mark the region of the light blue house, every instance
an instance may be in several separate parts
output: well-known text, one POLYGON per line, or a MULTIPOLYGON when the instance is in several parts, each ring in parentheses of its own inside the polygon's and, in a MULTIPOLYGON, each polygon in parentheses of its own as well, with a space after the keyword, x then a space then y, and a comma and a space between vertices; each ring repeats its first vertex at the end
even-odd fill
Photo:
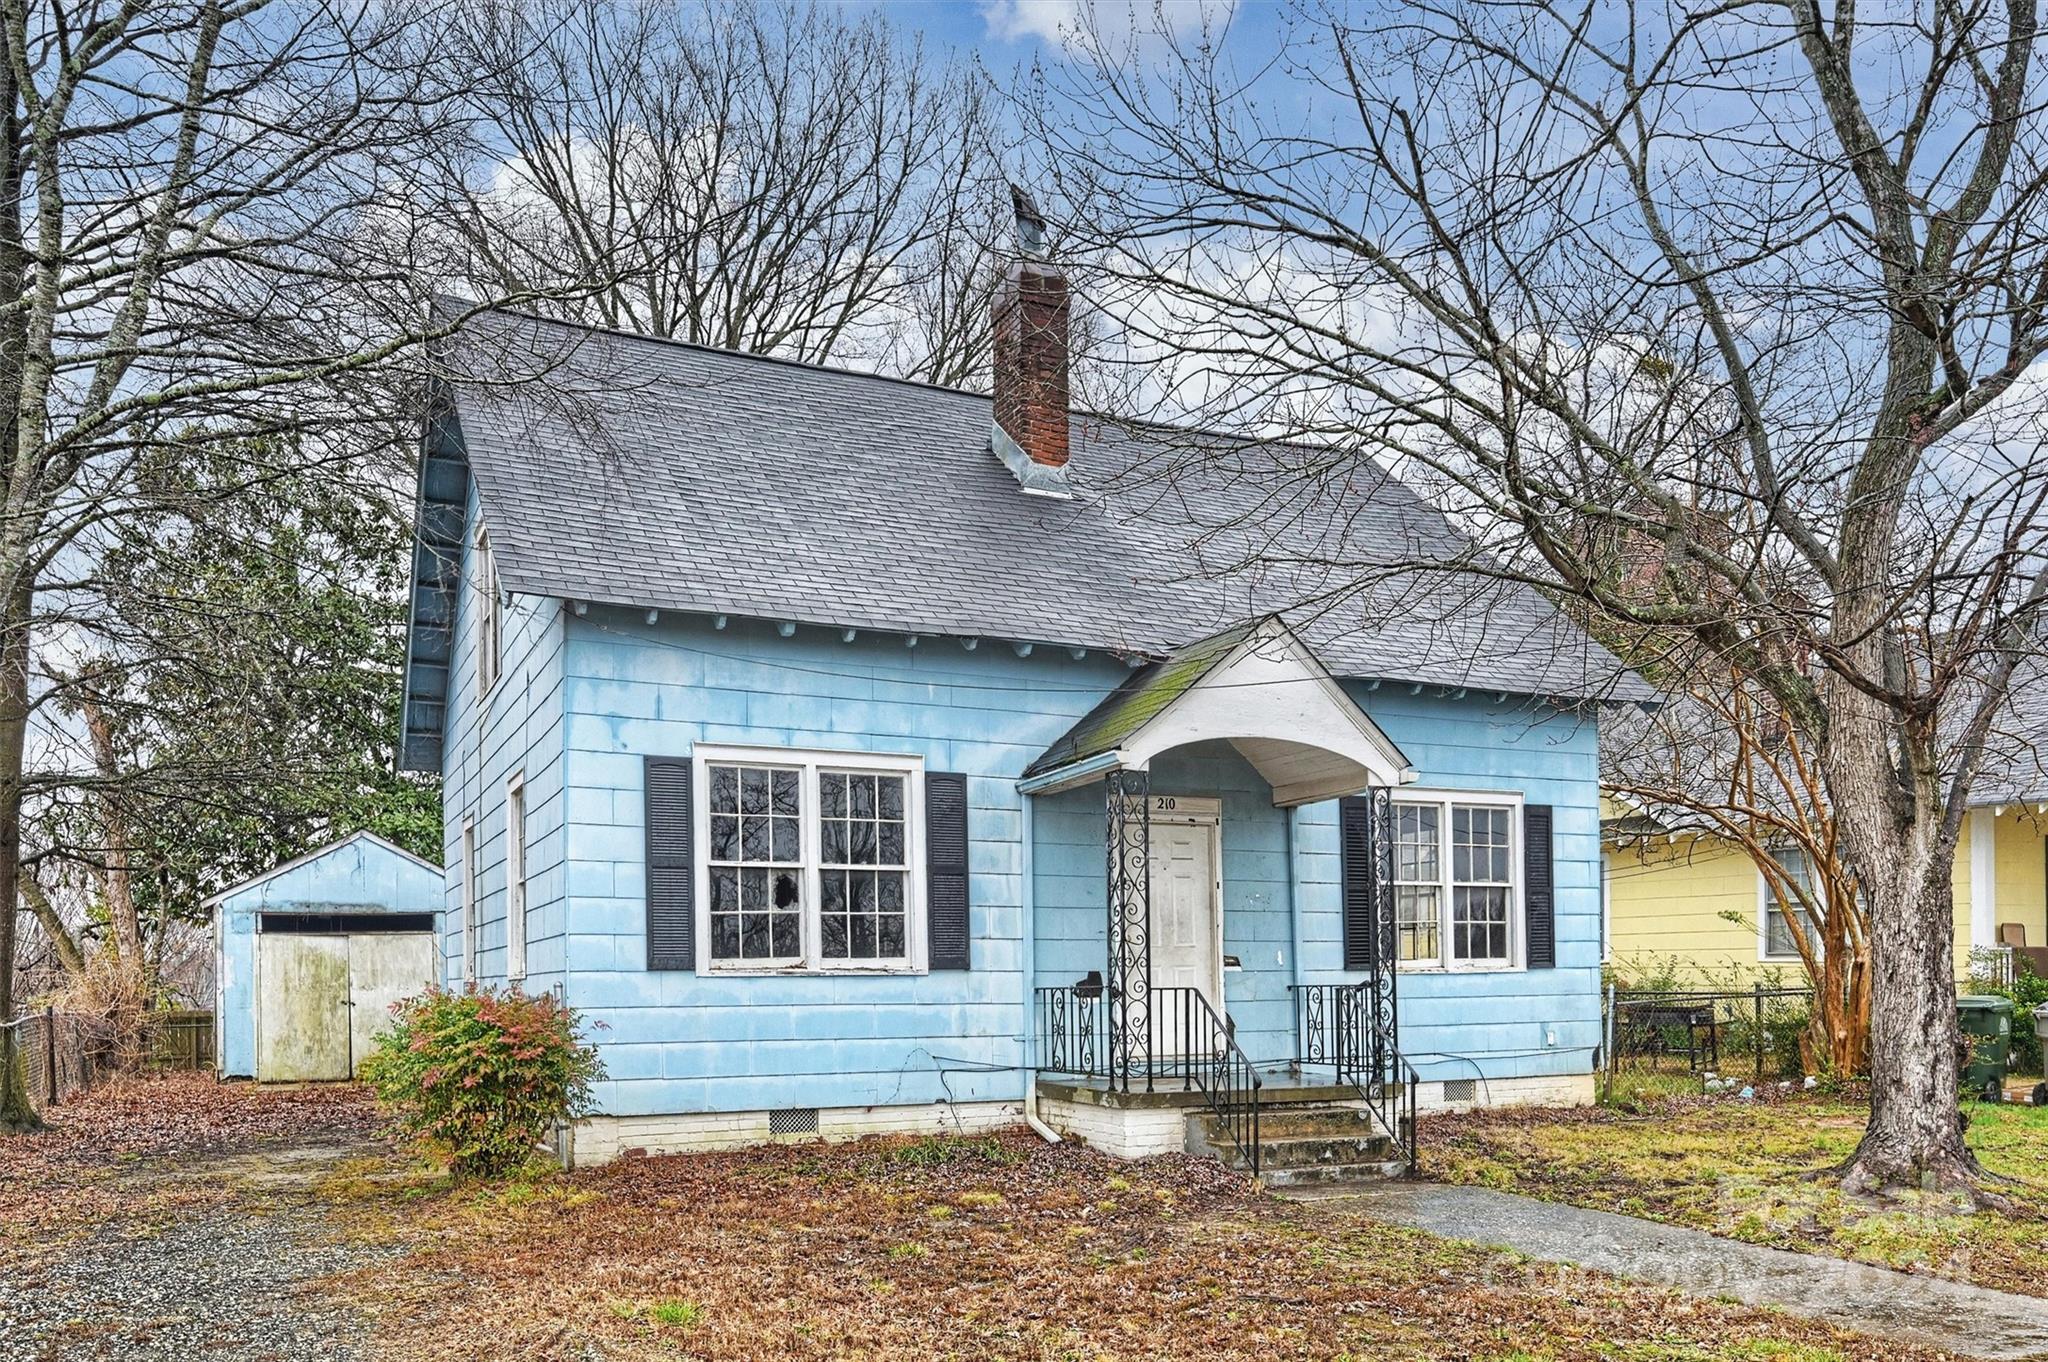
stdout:
POLYGON ((207 901, 214 927, 216 1056, 220 1075, 278 1081, 342 1080, 351 1076, 395 1000, 418 992, 436 978, 436 941, 445 886, 441 869, 370 833, 361 831, 223 891, 207 901))
POLYGON ((1413 1105, 1586 1101, 1599 1040, 1599 790, 1593 696, 1641 696, 1642 686, 1533 592, 1428 568, 1467 547, 1443 520, 1368 458, 1129 426, 1067 412, 1065 284, 1049 265, 1022 262, 996 310, 996 398, 495 313, 466 329, 426 437, 406 711, 405 762, 443 775, 447 836, 445 979, 558 990, 593 1024, 607 1070, 597 1114, 572 1132, 575 1160, 802 1135, 1038 1123, 1130 1155, 1207 1141, 1267 1170, 1385 1160, 1413 1105))

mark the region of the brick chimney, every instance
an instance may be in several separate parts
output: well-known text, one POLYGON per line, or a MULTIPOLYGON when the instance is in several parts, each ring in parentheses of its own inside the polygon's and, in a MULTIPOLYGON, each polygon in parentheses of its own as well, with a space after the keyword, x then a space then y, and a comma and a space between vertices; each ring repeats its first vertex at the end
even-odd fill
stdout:
MULTIPOLYGON (((1044 222, 1028 193, 1012 185, 1020 257, 1011 267, 993 305, 993 389, 997 452, 1012 462, 1001 437, 1005 435, 1031 464, 1045 470, 1064 470, 1069 458, 1069 300, 1066 280, 1057 267, 1044 259, 1044 222)), ((1044 480, 1012 467, 1029 490, 1049 490, 1032 484, 1044 480)))

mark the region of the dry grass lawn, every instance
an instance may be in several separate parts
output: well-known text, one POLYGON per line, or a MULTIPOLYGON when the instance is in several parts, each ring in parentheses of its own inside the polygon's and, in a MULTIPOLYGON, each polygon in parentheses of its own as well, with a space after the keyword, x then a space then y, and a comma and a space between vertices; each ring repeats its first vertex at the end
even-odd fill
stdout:
POLYGON ((1763 1103, 1697 1098, 1664 1100, 1632 1114, 1603 1109, 1481 1112, 1428 1120, 1422 1137, 1425 1175, 1444 1181, 1486 1185, 1562 1202, 1694 1227, 1745 1241, 1936 1274, 2008 1291, 2048 1297, 2048 1108, 1969 1105, 1969 1142, 1987 1169, 2010 1180, 1998 1188, 2013 1201, 2013 1213, 1971 1212, 1953 1198, 1919 1193, 1884 1199, 1846 1198, 1826 1172, 1846 1160, 1857 1142, 1866 1113, 1862 1105, 1797 1098, 1763 1103))
POLYGON ((1488 1359, 1494 1362, 1842 1362, 1935 1356, 1752 1310, 1646 1290, 1374 1223, 1338 1203, 1296 1204, 1265 1197, 1209 1161, 1169 1157, 1134 1166, 1022 1135, 988 1139, 879 1140, 625 1161, 608 1168, 488 1189, 441 1189, 359 1202, 356 1233, 395 1235, 416 1246, 411 1257, 348 1284, 380 1315, 391 1356, 410 1360, 506 1358, 1219 1359, 1488 1359))
MULTIPOLYGON (((0 1144, 0 1275, 24 1262, 152 1235, 251 1219, 262 1236, 316 1229, 352 1267, 294 1286, 294 1309, 349 1304, 366 1314, 369 1356, 387 1362, 672 1362, 679 1359, 1018 1359, 1423 1362, 1934 1362, 1938 1354, 1734 1305, 1697 1300, 1380 1225, 1339 1203, 1297 1204, 1269 1198, 1207 1160, 1171 1157, 1133 1166, 1022 1134, 976 1139, 895 1139, 635 1160, 569 1175, 546 1171, 496 1186, 459 1186, 366 1138, 373 1118, 358 1091, 280 1092, 182 1079, 113 1088, 65 1110, 63 1130, 0 1144), (248 1172, 314 1169, 290 1189, 248 1172), (301 1209, 277 1220, 280 1198, 301 1209)), ((266 1335, 208 1356, 275 1358, 266 1335)), ((188 1306, 207 1317, 234 1318, 196 1296, 188 1306)))

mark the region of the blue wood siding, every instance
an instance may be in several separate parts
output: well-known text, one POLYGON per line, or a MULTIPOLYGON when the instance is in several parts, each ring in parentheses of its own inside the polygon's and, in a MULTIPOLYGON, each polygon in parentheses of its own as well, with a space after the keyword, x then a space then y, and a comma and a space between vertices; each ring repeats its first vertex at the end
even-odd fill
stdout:
MULTIPOLYGON (((1227 742, 1208 742, 1170 751, 1154 761, 1150 785, 1152 794, 1220 798, 1224 953, 1241 959, 1242 968, 1225 972, 1225 1006, 1237 1029, 1238 1041, 1255 1062, 1279 1062, 1292 1058, 1292 1025, 1288 987, 1296 980, 1291 905, 1288 813, 1273 806, 1270 786, 1227 742)), ((1040 987, 1069 984, 1106 964, 1106 875, 1104 794, 1099 784, 1041 798, 1034 819, 1034 876, 1037 888, 1037 961, 1040 987)))
POLYGON ((461 853, 463 820, 473 819, 477 848, 478 982, 503 985, 506 978, 506 792, 512 773, 524 772, 528 943, 524 990, 537 993, 563 984, 566 949, 564 801, 562 795, 563 719, 561 686, 564 606, 550 597, 509 596, 502 613, 501 672, 479 704, 477 662, 481 592, 475 573, 475 526, 481 510, 472 484, 463 552, 443 751, 443 822, 446 892, 442 936, 442 978, 459 986, 463 971, 461 853))
MULTIPOLYGON (((1347 687, 1418 768, 1423 788, 1519 791, 1528 803, 1552 805, 1558 968, 1473 974, 1403 971, 1398 981, 1402 1048, 1428 1081, 1587 1073, 1600 1038, 1599 970, 1600 874, 1597 734, 1593 719, 1527 699, 1411 694, 1406 686, 1368 687, 1352 682, 1347 687)), ((1356 979, 1341 970, 1339 863, 1335 804, 1301 809, 1295 823, 1306 982, 1356 979)))
POLYGON ((734 619, 722 632, 703 620, 666 618, 650 626, 640 613, 592 607, 587 617, 567 620, 565 671, 569 998, 595 1023, 610 1076, 598 1095, 604 1111, 619 1115, 1016 1098, 1021 1095, 1023 992, 1022 797, 1014 786, 1025 765, 1128 672, 1120 662, 1045 648, 1024 659, 996 640, 969 652, 954 640, 842 639, 834 632, 806 629, 785 640, 771 625, 734 619), (643 757, 688 755, 696 742, 919 755, 929 770, 962 771, 968 778, 972 970, 918 976, 722 977, 645 970, 643 757))
MULTIPOLYGON (((463 593, 449 729, 448 860, 455 867, 464 810, 478 817, 483 977, 502 974, 503 776, 523 762, 528 776, 532 984, 560 983, 596 1029, 610 1076, 598 1093, 601 1110, 620 1115, 1018 1098, 1029 983, 1067 983, 1104 964, 1104 825, 1099 785, 1036 800, 1030 857, 1025 857, 1023 767, 1128 673, 1117 660, 1044 648, 1025 658, 995 640, 968 651, 958 640, 878 638, 804 628, 786 638, 769 622, 663 617, 594 605, 582 616, 546 602, 517 601, 507 615, 506 674, 480 715, 474 701, 473 617, 463 593), (722 977, 645 970, 643 758, 688 755, 698 743, 921 755, 928 768, 969 775, 973 970, 929 975, 722 977)), ((1598 1031, 1598 818, 1593 725, 1536 703, 1357 686, 1353 692, 1420 769, 1424 786, 1514 791, 1556 808, 1559 970, 1402 976, 1403 1041, 1432 1079, 1586 1072, 1598 1031)), ((1341 978, 1335 805, 1278 811, 1262 778, 1228 743, 1203 743, 1162 756, 1152 776, 1155 793, 1221 796, 1225 950, 1244 963, 1226 977, 1227 1004, 1254 1058, 1278 1063, 1292 1056, 1291 983, 1341 978)), ((460 884, 449 875, 448 971, 460 972, 460 884)))
MULTIPOLYGON (((1456 698, 1354 684, 1351 693, 1418 767, 1420 788, 1521 793, 1527 802, 1553 805, 1559 969, 1456 974, 1404 971, 1398 980, 1402 1045, 1427 1080, 1587 1073, 1599 1035, 1599 874, 1597 744, 1592 722, 1528 699, 1456 698)), ((1292 984, 1361 979, 1342 969, 1339 849, 1334 801, 1287 812, 1273 808, 1267 783, 1226 743, 1204 743, 1167 753, 1153 764, 1153 793, 1222 797, 1224 949, 1243 963, 1225 975, 1226 1004, 1242 1046, 1256 1063, 1281 1063, 1293 1056, 1292 984)), ((1106 897, 1102 793, 1093 786, 1041 799, 1033 822, 1039 985, 1066 984, 1105 966, 1106 897)))

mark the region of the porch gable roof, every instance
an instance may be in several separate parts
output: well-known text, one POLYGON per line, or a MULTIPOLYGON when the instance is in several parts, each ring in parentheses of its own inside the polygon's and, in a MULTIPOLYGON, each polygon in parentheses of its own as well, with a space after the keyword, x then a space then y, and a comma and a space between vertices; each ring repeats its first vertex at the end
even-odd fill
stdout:
POLYGON ((1173 747, 1204 740, 1228 740, 1273 786, 1275 805, 1290 806, 1412 781, 1416 776, 1406 756, 1364 712, 1292 630, 1276 618, 1264 616, 1213 634, 1133 673, 1026 768, 1020 787, 1030 793, 1047 793, 1085 783, 1116 769, 1147 770, 1153 757, 1173 747))

